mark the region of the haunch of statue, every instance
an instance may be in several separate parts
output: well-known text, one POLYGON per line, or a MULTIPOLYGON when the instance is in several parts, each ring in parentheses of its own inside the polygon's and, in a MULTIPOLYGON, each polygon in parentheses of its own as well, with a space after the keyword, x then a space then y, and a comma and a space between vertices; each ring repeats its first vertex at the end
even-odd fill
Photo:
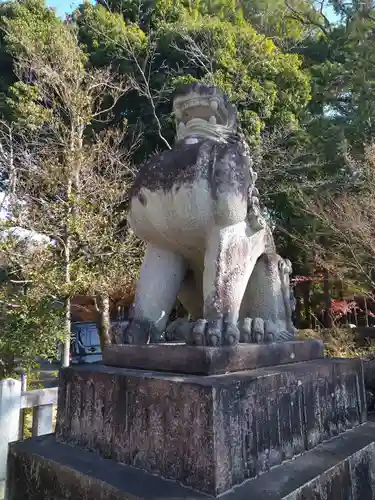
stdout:
POLYGON ((291 270, 290 262, 277 255, 271 231, 260 211, 256 177, 246 142, 237 129, 237 110, 218 88, 194 82, 183 87, 174 97, 173 108, 177 123, 177 140, 173 148, 155 156, 143 165, 136 178, 132 189, 128 221, 135 234, 148 243, 137 287, 132 320, 116 341, 135 344, 162 341, 168 319, 177 297, 189 312, 192 321, 179 324, 188 344, 216 346, 233 345, 239 342, 259 342, 291 340, 296 336, 291 317, 289 274, 291 270))

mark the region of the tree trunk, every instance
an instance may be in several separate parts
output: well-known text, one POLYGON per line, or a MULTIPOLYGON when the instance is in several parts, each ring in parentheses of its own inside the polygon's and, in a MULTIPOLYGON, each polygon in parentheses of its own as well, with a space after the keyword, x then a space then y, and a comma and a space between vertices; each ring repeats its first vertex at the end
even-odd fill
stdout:
POLYGON ((369 327, 368 310, 367 303, 367 299, 368 298, 364 297, 364 301, 365 317, 365 326, 368 327, 369 327))
POLYGON ((70 172, 68 172, 68 176, 66 190, 67 211, 65 224, 64 247, 65 286, 67 289, 67 295, 65 299, 65 336, 62 357, 62 367, 68 367, 70 364, 70 355, 71 333, 71 302, 69 286, 71 282, 70 268, 71 252, 71 242, 69 226, 72 214, 71 198, 72 190, 72 177, 70 172))
POLYGON ((76 157, 75 153, 82 150, 83 142, 83 127, 78 123, 73 120, 72 122, 70 142, 70 156, 67 162, 66 197, 67 209, 65 225, 64 245, 65 285, 69 291, 65 303, 65 337, 63 353, 62 366, 65 367, 69 366, 70 362, 71 326, 71 302, 70 293, 71 275, 70 271, 71 259, 71 238, 69 226, 74 214, 74 206, 72 200, 73 189, 76 196, 80 191, 80 183, 79 185, 81 167, 80 156, 76 157))
POLYGON ((338 290, 339 299, 342 300, 344 300, 344 290, 343 281, 340 279, 337 284, 338 290))
POLYGON ((110 303, 109 298, 107 294, 100 293, 96 293, 96 303, 99 314, 99 328, 100 343, 102 352, 106 346, 111 344, 109 335, 110 319, 110 303))
MULTIPOLYGON (((71 333, 71 300, 69 294, 65 300, 65 335, 62 356, 62 367, 68 367, 70 364, 70 355, 71 333)), ((67 258, 67 254, 69 257, 69 251, 64 252, 66 253, 65 266, 66 266, 65 273, 65 283, 67 286, 70 282, 70 258, 67 258)), ((70 243, 69 239, 66 243, 68 244, 68 251, 70 247, 70 243)))
POLYGON ((311 288, 311 287, 311 281, 304 283, 303 292, 304 311, 305 319, 305 328, 310 329, 312 328, 311 306, 310 294, 311 288))
POLYGON ((356 304, 355 296, 353 293, 353 302, 355 302, 355 305, 353 309, 354 323, 357 328, 358 326, 358 317, 357 313, 356 304))
POLYGON ((330 289, 329 276, 328 271, 324 270, 324 303, 325 301, 324 319, 325 327, 328 328, 332 328, 332 309, 331 300, 330 289))

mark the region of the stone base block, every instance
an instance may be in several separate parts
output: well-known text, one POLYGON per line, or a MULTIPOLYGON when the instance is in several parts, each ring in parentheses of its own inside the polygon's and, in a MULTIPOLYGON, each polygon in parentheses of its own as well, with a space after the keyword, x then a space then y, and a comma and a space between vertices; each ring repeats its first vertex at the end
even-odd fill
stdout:
POLYGON ((186 486, 211 495, 217 495, 315 446, 324 441, 364 422, 366 418, 362 363, 357 359, 323 359, 313 361, 224 375, 200 376, 171 374, 100 366, 72 367, 61 371, 57 425, 57 440, 98 452, 103 456, 182 483, 186 486))
POLYGON ((324 358, 324 347, 322 342, 315 339, 301 341, 282 342, 267 344, 242 344, 232 347, 189 346, 183 343, 174 343, 139 345, 113 345, 106 347, 103 353, 103 361, 105 365, 129 368, 202 375, 218 374, 248 370, 269 366, 273 366, 324 358))
POLYGON ((67 445, 57 443, 52 435, 49 435, 12 444, 9 451, 8 465, 7 500, 107 500, 174 499, 203 499, 208 497, 185 488, 174 482, 165 480, 132 467, 124 466, 113 461, 104 459, 93 453, 83 451, 67 445))
MULTIPOLYGON (((94 453, 86 452, 73 447, 57 443, 51 435, 11 444, 9 456, 8 500, 80 500, 84 499, 117 500, 210 500, 214 498, 184 487, 175 482, 169 481, 135 468, 104 459, 94 453)), ((375 424, 369 422, 361 426, 329 441, 304 454, 273 469, 258 478, 249 480, 219 497, 222 500, 247 500, 255 498, 261 500, 373 500, 375 496, 375 424)))
MULTIPOLYGON (((294 460, 289 461, 248 483, 248 491, 252 493, 246 498, 257 498, 263 500, 373 500, 375 496, 375 422, 369 422, 355 429, 346 432, 340 436, 322 444, 310 451, 298 457, 294 460)), ((245 490, 246 485, 242 485, 239 489, 245 490)), ((245 500, 244 494, 240 500, 245 500)))

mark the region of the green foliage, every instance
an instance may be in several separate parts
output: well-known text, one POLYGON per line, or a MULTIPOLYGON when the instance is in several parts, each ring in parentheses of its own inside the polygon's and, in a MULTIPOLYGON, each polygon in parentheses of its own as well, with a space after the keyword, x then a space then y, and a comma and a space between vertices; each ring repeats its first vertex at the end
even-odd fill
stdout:
POLYGON ((130 128, 142 132, 142 145, 134 159, 139 162, 161 147, 165 147, 155 115, 160 122, 163 135, 169 143, 173 142, 174 126, 171 116, 170 102, 174 91, 180 83, 196 79, 217 84, 237 103, 242 127, 251 141, 258 141, 261 129, 278 127, 293 128, 299 125, 300 114, 310 97, 309 76, 302 70, 300 58, 294 54, 286 54, 276 47, 271 39, 259 34, 243 17, 234 2, 217 2, 175 3, 172 14, 168 2, 152 2, 153 7, 142 3, 141 12, 133 12, 134 4, 123 0, 121 4, 110 3, 109 7, 118 13, 107 12, 101 5, 93 6, 84 3, 75 14, 74 19, 78 26, 80 39, 89 50, 91 63, 100 66, 109 62, 121 72, 131 76, 134 89, 119 101, 116 113, 120 117, 125 113, 130 128))
MULTIPOLYGON (((80 50, 72 36, 70 27, 68 27, 56 16, 54 12, 46 7, 43 0, 25 0, 18 2, 16 1, 11 3, 11 14, 3 19, 3 28, 7 45, 7 51, 17 60, 22 56, 26 56, 31 52, 38 53, 39 57, 52 68, 58 65, 65 66, 67 71, 74 69, 79 70, 80 64, 84 63, 86 57, 84 52, 80 50)), ((54 77, 53 72, 50 77, 54 77)))
POLYGON ((242 0, 240 3, 242 10, 243 16, 258 32, 270 37, 274 40, 277 45, 284 47, 295 46, 297 42, 302 41, 309 32, 308 27, 301 20, 307 17, 318 21, 321 16, 313 9, 313 4, 307 1, 300 1, 296 0, 289 2, 285 2, 285 0, 242 0), (300 16, 293 15, 291 8, 301 14, 300 16))
POLYGON ((0 352, 0 378, 11 376, 15 366, 13 363, 15 359, 21 360, 22 366, 28 370, 35 365, 36 356, 46 359, 56 358, 57 341, 63 341, 63 319, 62 314, 53 309, 53 301, 44 297, 40 297, 35 294, 28 294, 24 296, 18 293, 8 294, 5 289, 0 289, 1 319, 0 352))
POLYGON ((51 243, 36 246, 32 253, 27 243, 24 252, 17 251, 18 238, 5 238, 2 250, 4 264, 30 284, 25 297, 17 290, 13 292, 18 301, 14 310, 7 308, 8 281, 4 289, 4 316, 8 326, 0 350, 4 355, 33 356, 39 342, 41 355, 48 355, 56 346, 56 330, 64 338, 68 338, 70 327, 69 299, 78 293, 104 293, 109 295, 118 285, 131 290, 142 251, 141 246, 136 243, 137 253, 131 251, 135 239, 124 230, 122 238, 118 237, 118 228, 123 215, 116 211, 131 176, 127 152, 118 149, 126 130, 123 119, 122 128, 112 128, 100 134, 94 131, 93 125, 97 120, 110 119, 111 108, 126 90, 127 82, 106 69, 102 71, 88 66, 86 54, 77 39, 74 26, 63 23, 38 0, 14 2, 11 16, 4 20, 7 48, 14 60, 15 73, 19 79, 8 91, 8 103, 13 112, 12 134, 8 134, 10 125, 0 122, 0 134, 3 172, 14 178, 13 189, 8 193, 9 217, 4 223, 11 231, 17 225, 33 234, 44 235, 51 243), (39 338, 33 333, 37 322, 40 328, 39 338), (129 267, 125 270, 118 265, 120 261, 129 267), (29 332, 29 342, 23 342, 29 332))
MULTIPOLYGON (((14 123, 19 197, 27 201, 27 215, 22 204, 13 203, 13 214, 22 215, 25 228, 47 234, 56 243, 39 250, 29 262, 20 258, 10 261, 20 275, 34 284, 26 295, 0 288, 1 304, 14 300, 18 307, 2 310, 9 318, 0 349, 9 352, 12 344, 19 356, 34 356, 39 341, 41 351, 47 355, 56 338, 48 345, 46 331, 56 332, 61 326, 61 309, 47 315, 53 304, 77 293, 108 293, 113 288, 132 289, 144 247, 125 231, 119 239, 119 230, 125 215, 117 207, 126 205, 126 191, 137 165, 152 154, 174 142, 175 126, 171 111, 172 92, 182 83, 198 80, 216 84, 237 104, 241 126, 253 150, 261 195, 273 224, 280 252, 292 259, 296 272, 310 272, 313 258, 311 249, 299 243, 307 239, 326 245, 331 235, 325 230, 323 239, 315 216, 306 212, 305 199, 317 193, 326 198, 352 188, 353 173, 363 160, 364 146, 375 134, 375 61, 374 16, 371 8, 355 3, 331 2, 341 21, 332 24, 309 0, 145 0, 102 0, 95 5, 85 2, 64 23, 40 0, 12 0, 0 6, 0 63, 3 70, 0 79, 0 116, 14 123), (128 92, 116 92, 117 81, 126 82, 128 92), (25 332, 33 332, 37 323, 41 325, 40 339, 25 332), (69 263, 64 252, 69 241, 69 263), (24 169, 25 158, 33 159, 24 169)), ((4 248, 3 252, 10 258, 12 247, 4 248)), ((9 173, 0 172, 3 181, 9 173)))
MULTIPOLYGON (((309 83, 307 74, 301 72, 301 62, 296 55, 282 53, 269 38, 259 34, 249 25, 245 23, 238 25, 210 18, 204 18, 199 22, 191 22, 180 27, 175 25, 166 27, 161 34, 159 44, 161 56, 168 57, 162 50, 175 45, 177 54, 182 51, 187 52, 186 60, 180 56, 178 64, 184 64, 184 77, 189 74, 205 81, 216 84, 226 92, 230 99, 237 104, 242 127, 250 138, 259 139, 259 133, 265 126, 269 129, 276 126, 288 128, 293 127, 298 123, 300 111, 306 104, 309 98, 309 83), (194 59, 194 53, 189 52, 187 46, 192 40, 196 46, 196 51, 205 47, 211 48, 208 57, 210 63, 197 68, 197 58, 194 59)), ((179 83, 179 78, 174 78, 175 84, 179 83)), ((173 66, 169 64, 169 69, 173 73, 173 66)))
POLYGON ((374 26, 375 18, 354 5, 346 4, 343 22, 331 25, 328 31, 308 40, 307 45, 299 50, 303 57, 305 66, 311 74, 312 96, 309 107, 310 116, 314 119, 309 121, 308 129, 315 142, 315 147, 319 147, 333 169, 343 162, 343 153, 350 151, 356 155, 363 153, 363 145, 371 141, 374 135, 374 115, 375 111, 374 90, 375 72, 374 74, 375 51, 374 26))
POLYGON ((0 246, 0 254, 2 263, 0 285, 0 379, 14 374, 14 369, 20 364, 28 371, 35 366, 37 356, 46 359, 56 357, 57 342, 62 340, 63 324, 63 317, 61 303, 48 293, 50 290, 49 283, 52 277, 41 263, 46 262, 51 255, 49 247, 34 248, 27 241, 11 236, 2 240, 0 246), (28 264, 21 267, 23 261, 28 264))
POLYGON ((8 91, 9 96, 6 100, 10 110, 14 112, 14 116, 17 116, 18 120, 20 126, 28 128, 32 131, 38 130, 51 117, 51 110, 40 104, 40 93, 37 86, 31 86, 21 81, 17 81, 11 86, 8 91))
MULTIPOLYGON (((80 40, 91 57, 92 64, 99 67, 110 64, 120 64, 119 51, 119 45, 126 44, 124 45, 129 46, 138 54, 147 49, 147 37, 143 31, 135 24, 126 24, 120 14, 110 12, 103 7, 99 5, 95 7, 91 4, 83 4, 75 14, 73 18, 80 28, 80 40)), ((126 61, 121 61, 121 66, 124 73, 129 65, 126 61)))

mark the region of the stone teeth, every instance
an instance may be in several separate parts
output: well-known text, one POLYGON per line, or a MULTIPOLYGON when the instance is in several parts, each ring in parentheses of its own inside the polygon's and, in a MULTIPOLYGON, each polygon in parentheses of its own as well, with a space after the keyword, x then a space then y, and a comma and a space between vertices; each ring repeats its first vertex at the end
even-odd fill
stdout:
POLYGON ((210 105, 211 109, 215 112, 217 112, 218 108, 218 102, 216 100, 212 100, 210 103, 210 105))
POLYGON ((216 125, 217 123, 216 117, 214 116, 210 116, 209 121, 210 124, 216 125))
POLYGON ((206 99, 197 97, 198 98, 191 98, 186 100, 185 102, 181 103, 181 106, 182 110, 185 110, 192 107, 195 107, 207 105, 207 101, 206 99))
POLYGON ((206 123, 207 123, 207 121, 201 118, 191 118, 186 124, 187 128, 188 127, 195 125, 200 125, 206 123))

